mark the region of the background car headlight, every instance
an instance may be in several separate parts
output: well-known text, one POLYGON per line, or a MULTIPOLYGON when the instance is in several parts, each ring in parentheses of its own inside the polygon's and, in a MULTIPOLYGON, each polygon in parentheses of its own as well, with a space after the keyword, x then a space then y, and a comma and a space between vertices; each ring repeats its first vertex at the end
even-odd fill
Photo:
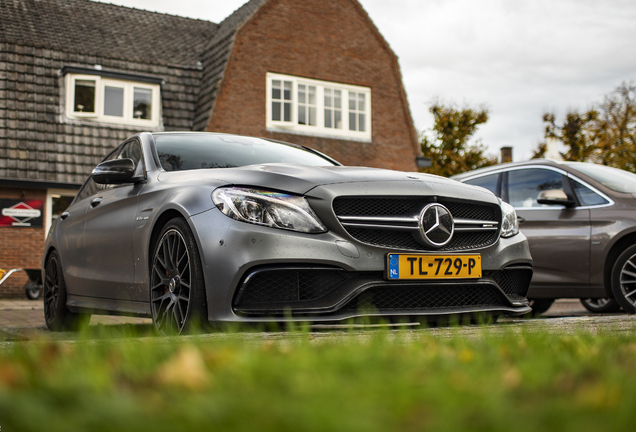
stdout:
POLYGON ((212 194, 212 199, 216 206, 226 215, 236 220, 248 223, 308 233, 319 233, 328 231, 323 225, 310 207, 305 198, 294 195, 271 191, 247 188, 230 187, 216 189, 212 194))
POLYGON ((514 207, 509 204, 505 202, 500 200, 502 212, 502 219, 501 236, 505 238, 514 236, 519 233, 519 228, 517 216, 514 207))

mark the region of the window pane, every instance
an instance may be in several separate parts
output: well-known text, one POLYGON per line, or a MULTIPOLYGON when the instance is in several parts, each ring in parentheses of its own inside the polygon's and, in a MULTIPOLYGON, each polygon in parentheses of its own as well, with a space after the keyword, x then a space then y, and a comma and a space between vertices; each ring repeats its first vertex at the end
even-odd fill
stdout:
POLYGON ((152 90, 148 89, 134 87, 133 113, 133 117, 137 119, 151 119, 152 114, 151 110, 152 104, 152 90))
POLYGON ((301 103, 305 103, 306 99, 306 86, 304 85, 298 85, 298 102, 301 103))
POLYGON ((284 121, 291 122, 291 103, 284 103, 284 121))
POLYGON ((334 90, 334 107, 339 108, 341 108, 341 91, 339 90, 334 90))
POLYGON ((96 82, 93 80, 75 80, 75 87, 74 112, 95 113, 95 100, 96 82))
POLYGON ((104 115, 123 117, 124 99, 124 89, 119 87, 105 86, 104 95, 104 115))
MULTIPOLYGON (((547 205, 541 205, 537 203, 537 197, 541 191, 552 190, 563 190, 562 175, 554 171, 545 169, 520 169, 518 170, 512 170, 508 172, 508 181, 509 203, 515 207, 547 207, 547 205)), ((555 205, 558 208, 563 206, 555 205)))
POLYGON ((314 107, 309 107, 308 109, 309 115, 308 124, 312 126, 316 126, 317 124, 317 109, 314 107))
POLYGON ((324 111, 324 115, 325 127, 327 128, 331 128, 332 126, 332 110, 328 109, 325 109, 324 111))
POLYGON ((308 86, 308 103, 312 105, 315 105, 316 103, 316 87, 314 86, 308 86))
POLYGON ((332 93, 331 89, 324 89, 324 101, 325 107, 331 107, 332 105, 332 93))
POLYGON ((575 193, 580 202, 584 206, 590 206, 607 204, 609 202, 607 200, 587 187, 577 182, 572 179, 572 185, 575 193))
POLYGON ((365 94, 361 93, 358 93, 358 110, 362 112, 366 111, 365 110, 365 94))
POLYGON ((273 80, 272 83, 272 98, 275 99, 281 99, 281 81, 279 80, 273 80))
POLYGON ((298 109, 298 124, 306 124, 306 107, 304 106, 299 106, 298 109))
POLYGON ((349 130, 354 131, 356 131, 357 130, 356 125, 356 113, 352 112, 350 112, 349 115, 349 130))
POLYGON ((340 110, 336 110, 335 112, 334 110, 334 127, 338 129, 342 129, 342 114, 340 110))
POLYGON ((292 82, 290 81, 284 81, 284 99, 287 100, 292 100, 292 82))
POLYGON ((279 102, 272 102, 272 120, 275 121, 280 121, 281 119, 281 103, 279 102))
POLYGON ((487 189, 496 194, 497 192, 497 186, 499 174, 492 174, 477 178, 466 181, 467 184, 483 187, 487 189))
POLYGON ((359 118, 358 129, 359 131, 364 132, 366 129, 366 119, 365 114, 359 114, 359 118))
POLYGON ((355 110, 356 108, 356 93, 352 92, 349 92, 349 109, 351 110, 355 110))

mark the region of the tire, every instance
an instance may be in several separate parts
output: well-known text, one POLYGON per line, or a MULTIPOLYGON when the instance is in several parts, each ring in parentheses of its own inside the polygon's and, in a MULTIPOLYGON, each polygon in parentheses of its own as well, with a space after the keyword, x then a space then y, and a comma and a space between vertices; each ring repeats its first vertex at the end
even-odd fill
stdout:
POLYGON ((531 316, 538 316, 548 311, 556 299, 529 299, 530 306, 532 309, 531 316))
POLYGON ((615 299, 626 313, 634 314, 636 310, 636 244, 625 249, 618 257, 613 267, 611 277, 611 287, 615 299))
POLYGON ((165 225, 160 234, 152 256, 152 262, 150 270, 150 297, 152 317, 156 330, 163 335, 175 335, 208 328, 205 287, 200 256, 194 237, 186 221, 182 218, 174 218, 165 225))
POLYGON ((86 325, 90 319, 90 314, 81 314, 72 312, 66 307, 67 295, 66 288, 62 269, 57 252, 53 251, 46 262, 43 289, 44 293, 43 297, 45 321, 48 328, 54 331, 72 331, 77 330, 86 325))
POLYGON ((34 281, 30 281, 24 286, 26 297, 31 300, 36 300, 40 298, 41 294, 41 288, 39 284, 34 281))
POLYGON ((616 300, 608 298, 601 298, 591 299, 580 299, 583 306, 589 311, 595 313, 612 313, 620 311, 621 307, 616 300))

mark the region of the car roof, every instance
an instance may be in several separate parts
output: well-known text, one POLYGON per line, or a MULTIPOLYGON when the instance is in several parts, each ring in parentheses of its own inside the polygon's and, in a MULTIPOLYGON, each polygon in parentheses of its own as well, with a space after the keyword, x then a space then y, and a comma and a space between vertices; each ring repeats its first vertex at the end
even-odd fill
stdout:
POLYGON ((565 168, 568 166, 562 162, 551 159, 532 159, 527 161, 506 163, 502 164, 494 165, 469 171, 452 176, 450 178, 461 181, 463 179, 479 175, 483 175, 492 172, 518 167, 539 165, 565 168))

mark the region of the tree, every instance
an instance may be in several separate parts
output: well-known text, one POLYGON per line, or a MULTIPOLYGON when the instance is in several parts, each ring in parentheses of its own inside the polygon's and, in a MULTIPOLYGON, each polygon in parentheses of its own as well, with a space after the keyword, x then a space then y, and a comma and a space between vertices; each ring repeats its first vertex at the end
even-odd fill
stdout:
MULTIPOLYGON (((545 132, 545 138, 553 138, 563 143, 567 151, 561 154, 564 160, 594 162, 636 172, 636 86, 632 83, 623 83, 611 93, 605 97, 602 103, 595 104, 592 109, 582 113, 571 111, 567 113, 563 123, 558 124, 554 113, 545 113, 542 120, 546 123, 545 132)), ((538 147, 534 152, 533 157, 543 157, 546 149, 546 143, 540 143, 538 147)))
POLYGON ((454 105, 446 106, 440 103, 433 103, 429 109, 434 117, 434 127, 421 136, 421 146, 424 157, 431 157, 431 168, 426 168, 426 172, 443 176, 449 176, 482 167, 497 164, 497 158, 485 155, 486 148, 479 142, 472 144, 467 143, 475 133, 478 126, 485 123, 488 119, 488 110, 482 107, 478 111, 467 107, 458 110, 454 105))
POLYGON ((636 86, 632 83, 623 83, 605 98, 599 107, 601 115, 594 131, 596 140, 602 156, 601 163, 630 171, 636 173, 636 86))
POLYGON ((563 159, 569 161, 583 161, 590 160, 595 153, 598 153, 598 147, 595 138, 594 126, 598 119, 598 112, 593 109, 585 113, 581 114, 575 111, 571 111, 566 114, 566 118, 561 126, 557 126, 554 114, 548 113, 544 114, 543 121, 547 124, 545 130, 545 137, 556 139, 564 143, 567 148, 567 152, 562 154, 563 159))

